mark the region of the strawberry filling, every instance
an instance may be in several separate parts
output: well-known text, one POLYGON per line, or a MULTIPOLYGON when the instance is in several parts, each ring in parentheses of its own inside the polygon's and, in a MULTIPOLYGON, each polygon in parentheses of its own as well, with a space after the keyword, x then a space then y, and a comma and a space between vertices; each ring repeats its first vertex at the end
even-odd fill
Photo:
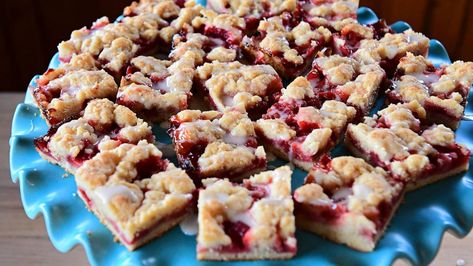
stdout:
MULTIPOLYGON (((347 204, 348 203, 347 199, 352 193, 353 182, 333 191, 324 190, 324 193, 332 200, 328 201, 321 201, 320 204, 315 204, 299 202, 297 192, 294 196, 295 208, 296 215, 303 216, 310 220, 331 225, 342 225, 346 216, 350 213, 347 204)), ((402 195, 402 193, 398 193, 388 201, 381 201, 374 210, 364 210, 363 215, 374 223, 377 230, 382 230, 388 222, 394 210, 402 195)), ((331 160, 329 156, 323 156, 314 168, 327 172, 331 171, 331 160)), ((313 175, 308 175, 305 181, 305 184, 315 183, 316 179, 313 175)), ((370 231, 365 229, 364 234, 367 238, 373 239, 376 236, 370 231)), ((391 179, 390 178, 389 182, 397 182, 391 179)))
MULTIPOLYGON (((359 49, 360 43, 365 37, 356 32, 344 29, 343 28, 341 32, 333 35, 333 46, 335 51, 339 54, 345 56, 349 56, 359 49)), ((367 26, 373 30, 373 38, 377 40, 381 39, 385 34, 389 33, 393 33, 393 30, 388 26, 384 20, 380 20, 375 23, 367 26)))
MULTIPOLYGON (((147 237, 147 235, 162 224, 169 222, 173 220, 179 219, 188 213, 191 206, 194 201, 193 199, 190 199, 188 203, 184 206, 180 208, 175 209, 171 214, 167 215, 156 221, 150 226, 135 233, 132 239, 129 239, 126 235, 121 229, 117 222, 107 217, 105 218, 112 227, 113 231, 117 234, 121 242, 129 246, 134 244, 142 239, 147 237)), ((94 205, 93 202, 87 194, 82 188, 78 188, 78 192, 85 202, 88 208, 92 209, 94 205)))
MULTIPOLYGON (((429 165, 425 167, 421 173, 413 181, 426 179, 432 176, 451 171, 461 167, 468 163, 471 152, 462 146, 457 144, 453 144, 446 147, 438 146, 433 146, 437 152, 428 155, 429 161, 429 165)), ((391 164, 394 160, 386 162, 381 160, 375 152, 364 150, 359 142, 353 138, 353 137, 348 131, 345 138, 360 152, 367 155, 369 159, 373 164, 381 167, 387 170, 390 170, 391 164)), ((393 177, 401 181, 405 180, 401 177, 395 176, 393 177)), ((415 154, 415 151, 408 151, 412 154, 415 154)))
MULTIPOLYGON (((179 129, 180 125, 183 121, 179 121, 173 117, 171 120, 171 127, 168 132, 172 136, 178 160, 182 168, 199 184, 200 184, 201 179, 209 177, 201 171, 198 161, 204 152, 209 142, 203 138, 197 142, 188 141, 186 140, 185 131, 179 129)), ((265 159, 258 157, 256 157, 252 162, 250 166, 229 172, 223 170, 212 174, 212 177, 233 179, 238 177, 247 172, 250 172, 257 169, 265 168, 267 163, 265 159)), ((248 137, 244 146, 251 148, 258 148, 258 143, 256 137, 248 137)))
MULTIPOLYGON (((251 227, 242 221, 233 221, 225 220, 223 223, 223 229, 226 235, 229 236, 232 242, 230 245, 223 246, 216 249, 215 250, 222 253, 234 253, 249 252, 251 249, 252 234, 251 233, 251 227)), ((254 185, 244 179, 243 186, 249 190, 253 200, 253 204, 258 201, 268 196, 268 184, 262 184, 254 185)), ((284 239, 281 235, 277 227, 276 239, 273 248, 277 252, 284 252, 295 253, 297 248, 286 244, 284 239)), ((199 251, 203 249, 198 247, 199 251)))
MULTIPOLYGON (((81 149, 76 156, 67 156, 64 158, 59 158, 54 156, 49 146, 50 140, 56 133, 59 127, 65 123, 60 123, 51 127, 45 135, 34 139, 34 145, 42 154, 49 157, 53 160, 58 162, 64 160, 66 160, 72 167, 78 169, 84 162, 93 158, 99 151, 98 147, 103 137, 108 136, 112 140, 118 141, 118 144, 126 143, 130 143, 130 141, 119 134, 121 128, 116 124, 105 125, 103 124, 99 124, 95 121, 89 120, 88 124, 94 128, 94 132, 97 136, 98 141, 94 143, 87 139, 82 140, 81 149)), ((153 135, 149 135, 146 139, 151 142, 152 142, 154 138, 153 135)))

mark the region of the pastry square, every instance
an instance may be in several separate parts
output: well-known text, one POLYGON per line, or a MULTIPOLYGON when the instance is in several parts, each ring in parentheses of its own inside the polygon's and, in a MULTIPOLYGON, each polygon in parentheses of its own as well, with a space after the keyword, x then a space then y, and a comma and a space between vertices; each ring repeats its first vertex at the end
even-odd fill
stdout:
POLYGON ((284 166, 271 171, 263 172, 244 180, 242 184, 234 184, 225 179, 210 178, 203 181, 205 188, 199 191, 198 208, 198 223, 199 227, 197 239, 197 259, 202 260, 251 260, 274 259, 289 259, 297 253, 297 242, 295 236, 295 224, 293 212, 294 207, 291 195, 291 176, 292 172, 288 166, 284 166))
POLYGON ((90 29, 84 28, 73 31, 69 40, 61 42, 58 47, 59 51, 59 60, 63 63, 69 62, 73 55, 85 53, 90 53, 99 62, 101 67, 114 76, 118 77, 124 72, 129 61, 135 56, 151 50, 157 46, 159 29, 164 26, 166 22, 154 14, 146 13, 131 17, 126 17, 118 22, 110 23, 106 17, 97 20, 90 29))
POLYGON ((210 177, 227 178, 233 181, 238 181, 266 168, 266 155, 263 147, 259 146, 253 123, 245 114, 235 111, 227 111, 223 113, 212 111, 203 112, 198 110, 186 110, 179 113, 171 118, 171 125, 170 134, 173 140, 174 146, 180 166, 187 171, 192 178, 198 183, 202 179, 210 177))
POLYGON ((309 23, 314 27, 324 26, 332 29, 339 30, 339 29, 336 25, 342 21, 356 21, 357 17, 357 12, 359 4, 359 0, 300 0, 299 3, 303 20, 309 23))
POLYGON ((183 34, 174 35, 173 40, 173 48, 169 55, 170 60, 175 61, 179 60, 179 58, 186 56, 187 53, 193 53, 196 60, 196 65, 200 65, 204 62, 211 62, 215 61, 224 62, 234 62, 237 58, 237 49, 227 48, 221 45, 221 40, 219 39, 206 36, 199 33, 188 32, 183 34))
POLYGON ((455 134, 451 129, 442 125, 434 125, 427 128, 422 121, 426 121, 426 110, 416 101, 405 104, 390 105, 371 118, 365 118, 365 123, 352 124, 348 126, 345 138, 346 145, 352 153, 369 161, 374 165, 381 167, 390 172, 394 178, 408 182, 408 190, 412 190, 448 177, 458 174, 467 170, 469 166, 470 151, 465 147, 455 142, 455 134))
POLYGON ((333 100, 341 101, 357 109, 357 117, 360 118, 364 115, 367 115, 375 103, 378 93, 383 86, 386 79, 385 71, 379 65, 375 63, 367 65, 361 64, 356 60, 348 57, 343 57, 339 55, 334 55, 327 57, 320 57, 315 60, 313 64, 312 69, 307 76, 312 92, 320 101, 333 100))
POLYGON ((154 14, 158 16, 162 19, 169 23, 174 19, 178 17, 180 11, 185 1, 179 2, 181 1, 165 0, 158 0, 160 1, 152 0, 140 0, 132 2, 129 6, 124 8, 123 13, 124 16, 132 17, 137 15, 146 13, 150 13, 154 14))
POLYGON ((148 56, 141 56, 133 58, 127 70, 127 75, 123 77, 117 95, 117 103, 126 106, 148 121, 155 122, 165 121, 178 112, 187 108, 189 100, 192 94, 191 91, 196 65, 200 59, 193 53, 187 53, 176 61, 161 60, 148 56))
POLYGON ((261 21, 258 27, 257 34, 251 37, 247 36, 243 39, 242 48, 249 61, 258 64, 268 64, 274 67, 281 77, 285 79, 292 79, 303 74, 310 66, 314 57, 331 39, 331 33, 327 28, 321 27, 313 30, 307 22, 301 22, 296 25, 291 25, 291 19, 281 15, 261 21))
POLYGON ((201 5, 195 3, 195 1, 175 0, 177 1, 169 0, 158 1, 152 0, 141 0, 138 2, 134 2, 129 6, 125 8, 123 14, 127 17, 134 17, 140 15, 152 15, 164 21, 163 27, 159 29, 157 41, 158 44, 164 44, 157 47, 159 51, 163 52, 169 49, 174 35, 186 29, 192 22, 195 17, 200 16, 200 12, 204 9, 201 5))
POLYGON ((203 9, 201 12, 202 16, 195 17, 192 21, 192 25, 197 32, 209 37, 220 40, 222 46, 229 48, 238 48, 243 38, 243 35, 247 32, 245 20, 242 18, 235 15, 229 14, 219 14, 209 9, 203 9))
POLYGON ((268 18, 279 15, 284 12, 291 13, 295 13, 299 10, 298 5, 296 0, 256 0, 252 1, 246 0, 210 0, 206 2, 206 7, 213 10, 218 13, 231 14, 244 18, 247 28, 249 32, 256 30, 260 21, 265 18, 268 18))
POLYGON ((36 80, 36 87, 30 89, 34 101, 39 108, 41 112, 42 117, 46 120, 47 124, 52 126, 71 119, 77 116, 84 108, 87 102, 94 99, 102 98, 115 99, 116 95, 118 89, 113 77, 103 70, 97 70, 96 63, 91 54, 81 54, 72 58, 70 62, 56 69, 50 69, 36 80))
POLYGON ((333 34, 333 49, 334 53, 344 56, 349 56, 359 49, 362 40, 369 40, 374 39, 378 40, 385 36, 385 34, 389 33, 393 33, 392 29, 388 26, 384 20, 380 20, 373 24, 366 25, 360 24, 356 21, 343 21, 338 23, 337 26, 341 28, 333 34))
POLYGON ((416 56, 408 52, 406 57, 401 58, 394 77, 391 88, 387 91, 387 101, 390 103, 406 103, 416 100, 424 107, 427 112, 427 118, 432 123, 439 124, 443 124, 453 129, 457 129, 462 117, 473 80, 473 63, 469 62, 457 61, 450 65, 444 65, 440 67, 436 67, 423 56, 416 56))
POLYGON ((129 109, 123 106, 115 104, 107 99, 97 99, 89 102, 82 115, 77 119, 51 127, 46 135, 36 138, 34 142, 36 149, 42 157, 53 164, 57 164, 72 174, 86 161, 92 158, 101 151, 114 148, 124 143, 131 143, 135 144, 142 140, 146 140, 152 143, 154 139, 151 128, 147 123, 140 119, 129 109))
POLYGON ((414 32, 410 29, 400 33, 387 33, 380 40, 372 39, 366 39, 361 41, 358 50, 351 56, 364 64, 370 64, 377 63, 381 65, 387 74, 388 78, 392 78, 400 59, 405 56, 408 52, 426 57, 428 53, 430 40, 421 33, 414 32))
POLYGON ((256 122, 256 129, 258 134, 263 141, 266 149, 281 158, 292 162, 297 166, 307 171, 309 171, 320 156, 331 150, 340 140, 343 135, 348 123, 353 121, 356 116, 356 109, 341 102, 330 100, 323 103, 320 108, 315 105, 311 98, 306 96, 313 93, 308 85, 308 81, 302 77, 297 79, 285 89, 283 89, 282 95, 277 103, 273 105, 261 119, 256 122))
POLYGON ((154 145, 141 140, 138 144, 124 144, 114 149, 102 151, 78 169, 75 178, 78 189, 78 193, 87 206, 127 249, 133 250, 161 235, 183 220, 190 212, 195 204, 194 193, 196 189, 192 181, 184 171, 176 167, 168 161, 161 158, 162 154, 154 145))
POLYGON ((315 233, 334 242, 344 244, 354 249, 366 252, 372 251, 383 234, 391 219, 402 200, 405 189, 405 184, 394 179, 380 167, 373 167, 362 159, 346 156, 334 158, 325 157, 311 170, 305 180, 305 184, 294 191, 295 214, 298 227, 315 233))
POLYGON ((196 77, 197 85, 203 95, 207 96, 212 107, 218 111, 235 110, 248 113, 250 118, 256 119, 262 116, 275 100, 275 96, 279 93, 282 88, 282 81, 275 70, 269 65, 245 65, 237 61, 226 63, 219 62, 207 63, 197 68, 196 77))

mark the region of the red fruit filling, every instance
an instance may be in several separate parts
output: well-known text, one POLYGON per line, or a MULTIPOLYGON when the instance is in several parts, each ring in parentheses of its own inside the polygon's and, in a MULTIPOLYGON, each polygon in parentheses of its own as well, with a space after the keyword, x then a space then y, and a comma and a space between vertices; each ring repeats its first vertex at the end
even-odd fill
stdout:
MULTIPOLYGON (((201 157, 209 143, 207 140, 201 140, 197 142, 186 141, 185 136, 180 135, 184 132, 179 129, 180 124, 184 122, 173 118, 171 120, 171 127, 168 132, 173 139, 174 144, 178 160, 181 167, 200 185, 200 180, 209 177, 202 173, 198 164, 198 159, 201 157)), ((255 158, 250 167, 237 170, 232 172, 224 171, 213 173, 212 177, 233 179, 238 177, 245 173, 258 169, 265 168, 267 163, 265 159, 259 158, 255 158)), ((258 148, 258 140, 254 137, 249 137, 245 145, 247 147, 254 148, 258 148)))
MULTIPOLYGON (((155 222, 149 227, 138 232, 134 235, 133 239, 128 239, 125 235, 120 229, 115 221, 107 217, 105 217, 107 221, 112 227, 113 231, 117 234, 120 239, 120 241, 127 245, 132 245, 148 235, 150 232, 158 227, 162 224, 180 218, 188 213, 194 201, 192 197, 184 207, 178 208, 172 213, 160 219, 155 222)), ((93 202, 84 190, 78 187, 78 192, 85 202, 88 208, 92 209, 94 205, 93 202)))
MULTIPOLYGON (((467 164, 471 153, 469 150, 458 144, 453 144, 447 147, 437 146, 433 146, 438 152, 429 155, 429 164, 419 176, 414 181, 428 178, 431 176, 451 171, 467 164)), ((353 138, 351 134, 347 131, 346 138, 359 152, 368 156, 368 158, 374 165, 379 166, 389 171, 391 162, 386 163, 380 159, 376 153, 369 151, 364 151, 361 147, 360 143, 353 138)), ((402 182, 403 178, 395 176, 393 177, 402 182)), ((408 151, 412 154, 415 154, 415 151, 408 151)))
MULTIPOLYGON (((51 127, 45 135, 34 139, 34 145, 42 154, 51 158, 55 161, 59 162, 63 159, 67 160, 69 164, 75 168, 79 168, 84 162, 89 160, 93 158, 99 151, 98 146, 101 140, 104 136, 108 136, 112 140, 118 141, 119 144, 126 143, 130 143, 127 139, 122 137, 119 133, 121 128, 116 124, 105 125, 103 124, 99 124, 94 121, 88 121, 88 124, 94 128, 94 133, 98 136, 98 140, 95 144, 86 139, 83 141, 83 147, 80 151, 77 156, 73 157, 68 155, 67 158, 57 158, 52 155, 49 145, 50 140, 57 131, 60 126, 65 123, 60 123, 55 125, 51 127)), ((149 135, 146 139, 150 142, 154 141, 153 135, 149 135)))
MULTIPOLYGON (((365 37, 356 32, 342 29, 341 32, 333 35, 333 45, 336 52, 341 55, 345 56, 349 56, 359 49, 360 43, 365 37), (339 45, 339 43, 343 43, 343 45, 339 45), (340 42, 336 40, 342 40, 340 42)), ((373 38, 377 40, 381 39, 385 34, 389 33, 393 33, 393 30, 388 26, 384 20, 380 20, 374 24, 368 25, 373 31, 373 38)))

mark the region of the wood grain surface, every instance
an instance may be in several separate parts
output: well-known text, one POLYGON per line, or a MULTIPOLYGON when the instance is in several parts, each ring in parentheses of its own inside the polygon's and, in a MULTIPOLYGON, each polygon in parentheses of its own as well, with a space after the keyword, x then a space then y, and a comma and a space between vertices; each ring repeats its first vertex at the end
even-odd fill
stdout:
MULTIPOLYGON (((11 183, 9 168, 9 149, 8 140, 10 136, 11 122, 14 110, 17 104, 23 100, 24 94, 20 93, 0 93, 0 265, 5 266, 14 265, 18 266, 41 265, 66 265, 71 266, 88 264, 84 251, 82 247, 77 247, 65 254, 61 253, 54 248, 48 238, 42 217, 39 217, 35 220, 31 220, 25 215, 20 198, 18 184, 11 183)), ((444 238, 439 253, 434 261, 432 265, 463 265, 460 263, 465 262, 465 265, 473 264, 473 233, 463 239, 458 239, 447 233, 444 238)), ((396 262, 395 265, 405 265, 405 262, 396 262)))

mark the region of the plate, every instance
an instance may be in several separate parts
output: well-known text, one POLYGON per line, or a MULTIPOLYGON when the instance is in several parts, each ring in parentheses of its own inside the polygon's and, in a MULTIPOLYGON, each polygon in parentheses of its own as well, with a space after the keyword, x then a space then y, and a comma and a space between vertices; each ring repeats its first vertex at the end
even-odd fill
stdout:
MULTIPOLYGON (((134 252, 129 252, 121 245, 113 241, 112 234, 86 208, 76 193, 76 186, 72 176, 67 176, 61 168, 48 163, 39 156, 33 145, 33 139, 45 133, 47 129, 45 122, 40 118, 39 111, 32 103, 28 92, 24 102, 18 105, 14 115, 10 143, 10 167, 12 180, 19 183, 23 206, 28 217, 33 219, 42 213, 50 240, 59 251, 66 252, 79 243, 83 245, 90 263, 96 265, 228 265, 222 262, 200 262, 196 260, 196 248, 195 236, 187 236, 177 227, 134 252)), ((449 229, 457 236, 465 236, 470 230, 473 223, 473 169, 466 173, 437 183, 408 194, 383 237, 373 252, 363 253, 328 241, 307 232, 297 231, 298 253, 294 259, 287 261, 278 261, 236 262, 231 265, 391 265, 394 260, 399 258, 406 259, 415 264, 425 265, 432 261, 439 247, 444 232, 449 229)), ((463 121, 457 132, 457 141, 473 149, 473 121, 463 121)), ((450 63, 450 59, 442 44, 432 39, 430 48, 429 57, 435 64, 450 63)), ((360 8, 358 12, 360 23, 374 23, 378 18, 369 8, 360 8)), ((305 175, 303 171, 296 169, 293 178, 293 188, 300 186, 305 175)), ((154 130, 160 142, 170 143, 170 139, 161 128, 157 127, 154 130)), ((391 26, 398 32, 408 29, 409 25, 403 22, 397 22, 391 26)), ((338 155, 347 153, 342 147, 338 147, 332 154, 338 155)), ((57 54, 51 61, 50 68, 58 67, 57 54)), ((270 162, 271 168, 286 163, 282 161, 270 162)), ((473 115, 473 108, 467 108, 467 115, 473 115)), ((29 85, 34 86, 37 75, 29 85)))

